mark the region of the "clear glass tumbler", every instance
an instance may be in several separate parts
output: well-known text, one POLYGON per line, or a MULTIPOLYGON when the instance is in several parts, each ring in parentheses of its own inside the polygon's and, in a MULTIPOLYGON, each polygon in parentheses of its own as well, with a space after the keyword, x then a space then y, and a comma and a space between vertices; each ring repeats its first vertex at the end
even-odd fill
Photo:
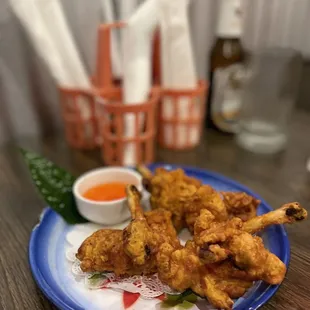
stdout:
POLYGON ((244 86, 242 100, 242 106, 240 116, 240 127, 236 137, 239 145, 248 150, 258 153, 274 153, 283 149, 287 142, 287 136, 290 118, 298 93, 298 89, 302 67, 302 58, 300 54, 294 50, 285 48, 269 48, 254 55, 250 63, 246 80, 244 86))

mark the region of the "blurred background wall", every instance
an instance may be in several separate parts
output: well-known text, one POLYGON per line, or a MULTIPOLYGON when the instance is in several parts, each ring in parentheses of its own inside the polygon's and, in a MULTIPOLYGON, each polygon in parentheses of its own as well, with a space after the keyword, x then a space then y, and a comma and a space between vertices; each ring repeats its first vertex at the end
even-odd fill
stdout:
MULTIPOLYGON (((48 134, 61 129, 57 88, 53 80, 41 60, 37 56, 29 42, 27 36, 10 9, 9 0, 0 0, 0 143, 26 135, 41 134, 48 134)), ((310 109, 310 88, 308 87, 310 80, 310 66, 306 63, 310 56, 310 0, 244 0, 245 21, 243 39, 243 43, 249 53, 263 47, 272 46, 294 47, 304 55, 305 65, 298 106, 310 109)), ((97 26, 105 20, 100 7, 100 0, 62 0, 63 7, 81 54, 89 73, 93 72, 95 57, 97 26)), ((194 50, 196 55, 197 67, 200 77, 206 78, 208 70, 208 55, 214 36, 217 7, 217 0, 192 0, 189 14, 192 29, 194 50)), ((126 19, 143 0, 113 0, 118 19, 126 19)))

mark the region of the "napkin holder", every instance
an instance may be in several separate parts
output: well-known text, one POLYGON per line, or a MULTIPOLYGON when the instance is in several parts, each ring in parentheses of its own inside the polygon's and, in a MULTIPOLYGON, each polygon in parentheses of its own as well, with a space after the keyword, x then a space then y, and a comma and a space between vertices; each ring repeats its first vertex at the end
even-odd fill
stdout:
POLYGON ((135 147, 135 162, 138 164, 148 164, 154 161, 154 146, 156 134, 156 112, 161 93, 159 87, 153 87, 150 93, 148 101, 134 104, 123 104, 121 88, 114 98, 108 100, 104 90, 101 91, 98 100, 98 117, 100 130, 99 135, 103 140, 101 147, 102 160, 108 165, 124 165, 124 152, 126 144, 131 142, 135 147), (128 113, 134 116, 134 125, 135 131, 133 136, 128 137, 125 133, 125 118, 128 113), (142 117, 144 120, 142 128, 140 120, 142 117))
POLYGON ((64 121, 64 129, 67 142, 71 147, 78 149, 83 149, 88 150, 96 148, 98 145, 98 122, 96 113, 95 94, 95 89, 85 90, 74 88, 59 87, 60 102, 63 121, 64 121), (79 101, 88 106, 91 115, 87 118, 82 117, 81 109, 78 103, 79 101))
POLYGON ((108 165, 123 165, 123 160, 124 150, 126 143, 133 143, 136 148, 136 162, 141 164, 152 163, 154 156, 154 144, 156 137, 156 112, 161 94, 160 87, 156 86, 152 87, 148 100, 144 102, 124 105, 123 100, 123 90, 119 81, 114 81, 112 76, 111 55, 110 51, 111 43, 111 31, 116 28, 121 28, 125 26, 124 22, 100 25, 98 32, 97 59, 95 75, 91 78, 93 86, 90 90, 75 89, 62 87, 59 87, 61 108, 64 124, 66 140, 71 147, 81 149, 89 149, 100 148, 103 160, 108 165), (125 132, 126 129, 124 119, 128 113, 135 116, 135 135, 131 137, 126 137, 125 132), (91 112, 89 119, 83 119, 77 101, 82 99, 84 104, 88 104, 91 112), (142 127, 140 120, 141 116, 144 119, 142 127))
POLYGON ((152 163, 154 156, 154 147, 156 132, 155 119, 156 121, 156 111, 160 97, 160 87, 152 87, 148 99, 144 102, 134 102, 131 104, 124 104, 123 95, 123 90, 121 86, 116 86, 112 78, 112 74, 110 46, 111 31, 116 28, 122 28, 127 25, 123 23, 115 23, 111 24, 103 25, 99 28, 98 45, 96 83, 96 87, 99 93, 97 101, 97 108, 100 132, 99 135, 102 139, 101 150, 102 157, 105 163, 109 165, 124 165, 124 157, 126 145, 134 145, 135 149, 135 158, 134 162, 138 164, 142 164, 152 163), (134 134, 129 137, 126 133, 126 123, 125 118, 129 115, 134 115, 134 134))
POLYGON ((205 116, 206 106, 206 94, 208 89, 208 85, 206 81, 200 80, 196 88, 194 89, 162 89, 161 101, 159 105, 159 116, 158 121, 160 125, 159 127, 158 140, 160 146, 173 150, 187 150, 193 148, 199 144, 201 137, 203 122, 205 116), (188 105, 187 117, 185 119, 181 117, 181 105, 186 101, 188 105), (172 105, 172 112, 168 117, 164 110, 164 104, 168 102, 172 105), (185 142, 181 145, 176 141, 180 141, 179 135, 185 133, 185 142), (197 132, 197 138, 190 137, 193 130, 197 132), (179 130, 181 125, 185 130, 179 130), (171 136, 167 139, 167 132, 171 136))

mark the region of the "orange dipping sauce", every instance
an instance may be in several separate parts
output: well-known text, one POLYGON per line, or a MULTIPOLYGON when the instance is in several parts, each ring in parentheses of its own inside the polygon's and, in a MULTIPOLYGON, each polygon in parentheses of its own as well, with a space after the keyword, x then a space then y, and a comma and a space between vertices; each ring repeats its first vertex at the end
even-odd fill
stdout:
POLYGON ((114 182, 110 183, 100 184, 89 189, 83 194, 83 197, 90 200, 97 201, 111 201, 121 199, 126 197, 126 185, 125 183, 117 182, 114 182))

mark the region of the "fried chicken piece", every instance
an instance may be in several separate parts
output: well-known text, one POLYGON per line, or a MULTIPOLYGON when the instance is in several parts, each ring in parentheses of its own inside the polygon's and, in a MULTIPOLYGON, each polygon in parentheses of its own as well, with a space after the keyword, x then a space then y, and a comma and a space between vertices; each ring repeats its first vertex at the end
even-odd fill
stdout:
MULTIPOLYGON (((195 222, 194 235, 198 244, 203 244, 203 238, 207 235, 208 237, 204 241, 205 242, 209 242, 207 239, 212 237, 208 235, 215 232, 220 234, 227 229, 230 229, 234 227, 243 231, 253 234, 258 232, 264 229, 265 227, 276 224, 291 224, 295 222, 303 220, 307 218, 307 211, 296 202, 292 202, 283 205, 279 208, 275 210, 253 218, 243 223, 239 218, 234 218, 228 221, 224 222, 217 222, 211 212, 205 209, 201 210, 200 215, 195 222)), ((221 240, 219 235, 218 239, 221 240)))
POLYGON ((204 262, 209 264, 224 260, 229 256, 229 251, 217 244, 211 244, 214 237, 215 240, 222 239, 226 239, 228 234, 232 235, 232 234, 236 233, 235 230, 240 228, 243 222, 238 218, 228 221, 223 222, 219 222, 215 221, 215 217, 211 212, 206 209, 202 209, 199 216, 196 221, 194 227, 194 241, 199 247, 198 255, 204 262), (217 235, 220 233, 224 234, 221 236, 217 235))
POLYGON ((135 265, 142 265, 152 260, 152 266, 156 264, 154 257, 158 251, 160 245, 165 242, 170 244, 175 248, 179 247, 180 245, 175 229, 171 221, 171 212, 162 209, 158 209, 148 212, 145 216, 140 204, 140 194, 134 185, 129 185, 126 189, 129 207, 131 212, 131 215, 133 220, 123 232, 123 241, 126 254, 130 257, 135 265))
POLYGON ((286 273, 286 266, 277 256, 265 249, 263 242, 261 238, 257 236, 254 237, 248 233, 244 232, 239 235, 234 235, 228 242, 227 246, 233 258, 236 265, 247 272, 253 279, 258 280, 262 280, 272 285, 279 284, 283 281, 286 273))
POLYGON ((222 261, 229 257, 230 253, 231 252, 227 249, 217 244, 208 245, 207 242, 199 247, 199 251, 198 253, 199 257, 204 263, 209 264, 210 264, 222 261))
POLYGON ((223 200, 225 205, 227 209, 228 214, 232 217, 238 217, 244 221, 246 221, 256 216, 257 207, 258 207, 261 202, 261 201, 249 195, 244 192, 220 192, 223 196, 223 200))
POLYGON ((257 237, 253 237, 250 233, 255 233, 267 226, 273 224, 291 223, 305 219, 308 213, 297 203, 290 203, 284 205, 279 209, 257 217, 245 222, 238 218, 234 218, 226 222, 215 223, 207 210, 203 210, 200 217, 196 223, 195 230, 198 234, 194 236, 195 243, 199 246, 198 255, 206 264, 213 263, 223 260, 229 257, 233 258, 234 262, 239 268, 244 269, 249 276, 256 280, 263 280, 271 284, 276 284, 281 283, 285 275, 286 268, 279 258, 265 249, 261 238, 257 237), (203 232, 202 228, 207 228, 203 232))
POLYGON ((185 246, 181 249, 174 250, 172 246, 166 243, 161 246, 157 255, 158 273, 160 279, 172 288, 181 292, 187 289, 191 289, 200 296, 208 298, 209 302, 216 307, 220 309, 231 309, 233 305, 233 298, 237 298, 243 295, 248 288, 252 286, 252 281, 242 279, 244 272, 237 270, 239 278, 235 276, 234 272, 228 275, 229 269, 227 263, 225 269, 225 273, 218 270, 223 269, 220 264, 207 266, 203 264, 196 254, 196 247, 193 241, 188 241, 185 246))
POLYGON ((195 235, 194 240, 197 245, 208 245, 220 243, 224 242, 232 236, 235 235, 241 234, 242 230, 243 223, 240 218, 233 218, 225 222, 211 222, 206 230, 201 232, 199 235, 195 235))
POLYGON ((200 214, 200 210, 207 209, 214 216, 214 220, 218 222, 222 221, 226 221, 228 218, 226 207, 219 192, 215 191, 211 186, 207 185, 203 185, 190 197, 187 200, 184 205, 184 215, 187 226, 192 233, 194 230, 194 225, 196 221, 200 214))
POLYGON ((133 266, 128 256, 125 254, 123 246, 123 234, 121 230, 101 229, 94 233, 84 241, 80 247, 76 256, 81 262, 80 267, 85 272, 96 272, 113 271, 117 275, 131 274, 134 273, 133 266))
POLYGON ((196 179, 186 176, 182 169, 177 169, 172 171, 168 171, 162 168, 156 169, 154 176, 147 168, 139 166, 138 170, 144 177, 143 185, 149 190, 151 194, 150 202, 153 209, 162 208, 171 212, 173 224, 177 231, 181 230, 185 226, 183 212, 184 202, 188 200, 197 190, 202 183, 196 179))
POLYGON ((153 209, 159 208, 163 208, 169 210, 172 214, 172 220, 175 227, 177 231, 181 230, 184 226, 183 211, 184 202, 195 193, 197 189, 197 184, 193 181, 197 181, 189 178, 185 175, 183 170, 179 169, 172 171, 167 171, 163 169, 157 169, 155 174, 151 181, 151 185, 152 191, 150 201, 153 209))
POLYGON ((240 279, 223 278, 219 278, 215 277, 216 285, 217 289, 218 289, 225 292, 231 299, 235 299, 239 298, 244 295, 249 288, 253 286, 253 281, 248 281, 240 279))
MULTIPOLYGON (((219 309, 223 309, 228 310, 232 309, 234 303, 233 301, 229 296, 227 292, 226 292, 217 285, 217 278, 213 276, 209 271, 205 272, 201 279, 201 284, 203 295, 207 297, 210 303, 219 309)), ((196 289, 196 287, 193 288, 196 289)))
POLYGON ((238 274, 238 277, 235 277, 234 271, 234 267, 228 263, 224 262, 221 267, 221 264, 207 265, 202 268, 200 272, 201 277, 200 280, 200 285, 193 285, 192 290, 201 296, 207 297, 210 303, 218 309, 232 309, 234 303, 232 299, 239 298, 253 285, 253 281, 241 278, 245 275, 238 274), (221 271, 224 269, 225 272, 221 271))
POLYGON ((133 219, 131 223, 123 230, 101 229, 93 234, 85 240, 78 250, 77 257, 81 262, 81 269, 86 272, 103 272, 107 271, 114 272, 118 275, 149 274, 155 273, 157 269, 155 257, 160 245, 165 242, 172 245, 174 248, 181 247, 171 220, 171 213, 165 210, 157 209, 146 213, 145 218, 140 205, 140 194, 134 186, 129 186, 127 189, 128 201, 133 219))
POLYGON ((223 243, 234 235, 239 235, 243 232, 247 232, 253 234, 263 229, 267 226, 274 224, 279 224, 292 223, 303 220, 307 217, 307 211, 296 202, 294 203, 289 203, 274 211, 253 218, 246 222, 242 222, 242 220, 238 218, 234 218, 226 222, 216 222, 211 213, 207 210, 202 210, 200 215, 195 224, 194 235, 195 243, 200 246, 199 255, 206 263, 212 263, 223 260, 224 258, 229 255, 229 250, 224 251, 223 247, 215 244, 219 243, 223 243))
POLYGON ((145 264, 151 257, 151 249, 150 245, 152 237, 152 233, 150 228, 143 213, 140 203, 141 196, 137 188, 133 185, 128 185, 126 189, 128 204, 131 214, 132 220, 130 224, 123 230, 123 243, 125 252, 132 260, 134 264, 140 266, 145 264))
POLYGON ((153 176, 150 170, 143 166, 138 166, 137 169, 144 177, 143 182, 144 186, 151 194, 151 204, 153 209, 158 208, 163 208, 171 211, 173 215, 173 221, 174 225, 178 231, 186 225, 192 233, 194 229, 194 224, 200 213, 200 210, 205 209, 209 210, 215 217, 216 221, 225 221, 230 217, 238 217, 246 221, 256 216, 256 210, 261 201, 243 192, 218 192, 208 185, 201 186, 201 182, 194 178, 186 176, 183 170, 179 169, 172 171, 168 171, 162 168, 158 168, 153 176))
POLYGON ((254 279, 251 275, 248 274, 245 270, 241 270, 235 263, 231 256, 230 258, 229 258, 224 261, 206 265, 209 271, 213 273, 214 275, 220 279, 231 279, 242 280, 253 283, 254 279))
MULTIPOLYGON (((273 284, 280 284, 284 278, 286 271, 286 266, 279 258, 265 249, 262 241, 260 237, 254 237, 248 233, 236 228, 228 228, 223 230, 222 229, 216 230, 207 235, 202 236, 204 237, 200 242, 205 242, 199 251, 199 257, 207 264, 224 260, 229 257, 231 257, 236 265, 243 270, 253 278, 253 280, 263 280, 268 283, 273 284)), ((231 224, 232 219, 229 224, 231 224)))
POLYGON ((243 230, 251 234, 253 234, 263 229, 268 226, 275 224, 289 224, 306 219, 307 217, 307 211, 303 208, 296 202, 292 202, 294 203, 289 203, 285 204, 280 208, 274 211, 269 212, 263 215, 255 217, 245 222, 242 229, 243 230))
POLYGON ((194 225, 194 236, 197 236, 202 232, 210 228, 211 224, 211 223, 216 222, 215 220, 215 216, 209 211, 206 209, 201 209, 200 214, 197 218, 194 225))
POLYGON ((156 257, 157 261, 158 269, 158 275, 161 280, 172 288, 177 290, 181 292, 191 287, 193 283, 199 281, 199 268, 203 265, 195 252, 195 248, 193 248, 191 243, 192 242, 188 241, 185 247, 180 248, 176 250, 170 244, 166 243, 162 244, 156 257))
MULTIPOLYGON (((280 259, 265 249, 260 238, 251 236, 250 234, 242 230, 244 223, 240 218, 234 218, 224 222, 216 222, 215 217, 208 209, 202 209, 200 215, 195 224, 195 242, 191 241, 187 242, 185 247, 180 249, 174 250, 172 246, 167 244, 162 245, 157 255, 158 272, 161 280, 176 290, 183 291, 190 288, 200 296, 208 298, 211 304, 220 309, 231 309, 233 305, 233 299, 241 296, 251 287, 254 280, 263 280, 271 284, 279 284, 283 279, 286 271, 286 267, 280 259), (211 253, 211 259, 204 259, 211 253)), ((270 215, 266 214, 265 219, 270 215)), ((260 221, 266 223, 266 220, 260 221)))
POLYGON ((117 275, 130 275, 151 274, 156 273, 156 262, 150 258, 142 265, 134 264, 132 260, 125 251, 123 240, 123 230, 101 229, 94 233, 84 241, 80 247, 76 256, 81 262, 80 267, 85 272, 113 272, 117 275))
POLYGON ((157 240, 157 244, 161 244, 165 242, 169 243, 175 248, 180 248, 180 242, 178 238, 177 233, 175 229, 171 220, 172 215, 171 212, 164 209, 154 209, 156 210, 149 211, 144 214, 147 222, 154 235, 156 232, 157 240))

